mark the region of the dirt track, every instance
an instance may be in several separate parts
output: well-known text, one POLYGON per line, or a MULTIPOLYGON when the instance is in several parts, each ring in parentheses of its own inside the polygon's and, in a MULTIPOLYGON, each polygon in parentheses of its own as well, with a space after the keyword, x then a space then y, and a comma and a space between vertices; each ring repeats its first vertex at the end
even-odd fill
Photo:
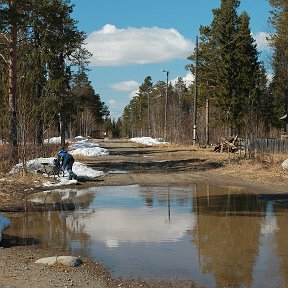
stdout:
POLYGON ((98 185, 117 185, 140 184, 146 186, 166 186, 176 184, 185 186, 194 183, 213 183, 221 185, 237 185, 251 187, 257 190, 271 192, 271 188, 274 193, 286 193, 286 189, 288 181, 288 172, 281 169, 281 163, 285 159, 285 155, 272 158, 270 156, 267 161, 259 162, 238 159, 238 156, 230 155, 226 153, 215 153, 212 149, 205 149, 193 148, 193 146, 180 146, 164 145, 148 147, 123 140, 108 141, 100 142, 101 147, 107 148, 110 152, 110 156, 99 157, 95 160, 85 162, 95 169, 106 172, 111 171, 118 170, 129 173, 123 174, 107 174, 98 185))
MULTIPOLYGON (((280 193, 285 192, 288 181, 288 175, 281 168, 281 159, 277 162, 252 165, 248 161, 238 164, 233 158, 230 162, 227 154, 214 153, 207 149, 195 149, 191 147, 162 146, 152 147, 146 147, 123 140, 113 141, 99 141, 100 146, 106 148, 110 151, 110 155, 89 159, 77 159, 88 164, 95 169, 107 172, 119 172, 107 174, 96 182, 81 183, 81 188, 96 185, 119 185, 138 184, 149 186, 189 185, 193 183, 205 182, 226 185, 230 184, 253 187, 253 191, 280 193)), ((3 240, 0 246, 5 247, 0 250, 0 287, 129 287, 194 287, 192 282, 173 281, 151 282, 145 282, 129 280, 111 279, 106 271, 98 264, 88 259, 83 259, 84 265, 77 268, 53 267, 45 267, 34 264, 35 260, 44 256, 69 255, 69 251, 53 250, 47 250, 41 249, 36 246, 17 246, 20 242, 15 239, 8 238, 3 240)), ((41 179, 33 177, 16 177, 9 176, 1 179, 0 207, 21 207, 24 202, 24 194, 36 192, 29 189, 31 185, 39 185, 41 179)), ((14 217, 14 213, 9 213, 5 216, 14 217)))

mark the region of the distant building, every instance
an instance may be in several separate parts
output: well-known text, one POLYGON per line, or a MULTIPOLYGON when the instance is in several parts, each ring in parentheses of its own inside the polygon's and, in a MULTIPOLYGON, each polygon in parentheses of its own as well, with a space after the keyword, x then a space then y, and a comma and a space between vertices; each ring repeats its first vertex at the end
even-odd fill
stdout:
POLYGON ((106 136, 106 132, 104 132, 99 129, 97 130, 92 130, 90 133, 90 137, 94 139, 104 139, 106 136))
POLYGON ((281 136, 281 139, 288 139, 288 124, 287 119, 288 121, 287 116, 287 114, 283 115, 283 116, 279 118, 279 120, 283 120, 285 121, 284 132, 281 136))

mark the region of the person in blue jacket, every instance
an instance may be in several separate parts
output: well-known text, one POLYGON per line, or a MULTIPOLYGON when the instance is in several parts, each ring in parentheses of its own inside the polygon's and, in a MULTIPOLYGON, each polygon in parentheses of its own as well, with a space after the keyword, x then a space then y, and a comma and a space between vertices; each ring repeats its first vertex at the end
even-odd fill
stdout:
POLYGON ((76 179, 77 177, 77 175, 72 171, 72 167, 75 161, 73 156, 65 150, 62 150, 58 152, 58 158, 61 164, 61 166, 63 169, 64 170, 66 169, 69 174, 69 180, 76 179))

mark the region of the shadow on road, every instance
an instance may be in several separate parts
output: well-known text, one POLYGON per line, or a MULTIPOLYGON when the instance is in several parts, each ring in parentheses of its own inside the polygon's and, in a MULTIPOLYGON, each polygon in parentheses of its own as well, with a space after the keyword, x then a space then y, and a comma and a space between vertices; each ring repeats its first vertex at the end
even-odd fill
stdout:
POLYGON ((90 163, 89 166, 95 169, 104 171, 115 170, 125 170, 131 172, 146 172, 144 171, 150 172, 151 170, 156 171, 160 171, 167 170, 173 172, 189 171, 193 170, 197 171, 202 170, 206 170, 218 168, 223 166, 223 164, 218 162, 206 162, 204 159, 197 159, 174 160, 150 161, 121 161, 117 162, 105 161, 93 163, 90 163))

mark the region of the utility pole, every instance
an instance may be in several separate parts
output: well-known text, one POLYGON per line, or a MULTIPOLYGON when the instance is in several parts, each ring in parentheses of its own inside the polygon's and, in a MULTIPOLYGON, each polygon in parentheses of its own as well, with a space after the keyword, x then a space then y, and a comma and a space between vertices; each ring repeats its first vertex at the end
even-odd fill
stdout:
POLYGON ((206 114, 205 125, 206 129, 205 130, 206 138, 205 136, 206 140, 206 146, 208 147, 210 141, 209 140, 209 99, 207 96, 206 101, 206 114))
POLYGON ((169 71, 165 70, 161 70, 161 71, 166 73, 166 90, 165 97, 164 118, 164 141, 166 141, 167 133, 167 113, 168 97, 168 85, 169 71))
POLYGON ((147 94, 147 100, 148 104, 147 102, 148 108, 148 136, 152 137, 151 136, 151 126, 150 111, 150 91, 148 91, 147 94))
POLYGON ((198 36, 196 36, 196 40, 195 55, 195 71, 194 88, 194 113, 193 130, 193 145, 196 145, 197 119, 197 108, 198 90, 198 53, 198 36))
POLYGON ((11 158, 14 164, 18 163, 19 159, 17 135, 17 119, 16 106, 17 98, 16 100, 17 80, 17 21, 16 16, 17 12, 17 0, 12 0, 8 2, 8 6, 9 12, 13 14, 11 19, 9 36, 8 41, 9 48, 8 69, 8 96, 9 118, 9 137, 11 148, 12 146, 11 153, 11 158))

